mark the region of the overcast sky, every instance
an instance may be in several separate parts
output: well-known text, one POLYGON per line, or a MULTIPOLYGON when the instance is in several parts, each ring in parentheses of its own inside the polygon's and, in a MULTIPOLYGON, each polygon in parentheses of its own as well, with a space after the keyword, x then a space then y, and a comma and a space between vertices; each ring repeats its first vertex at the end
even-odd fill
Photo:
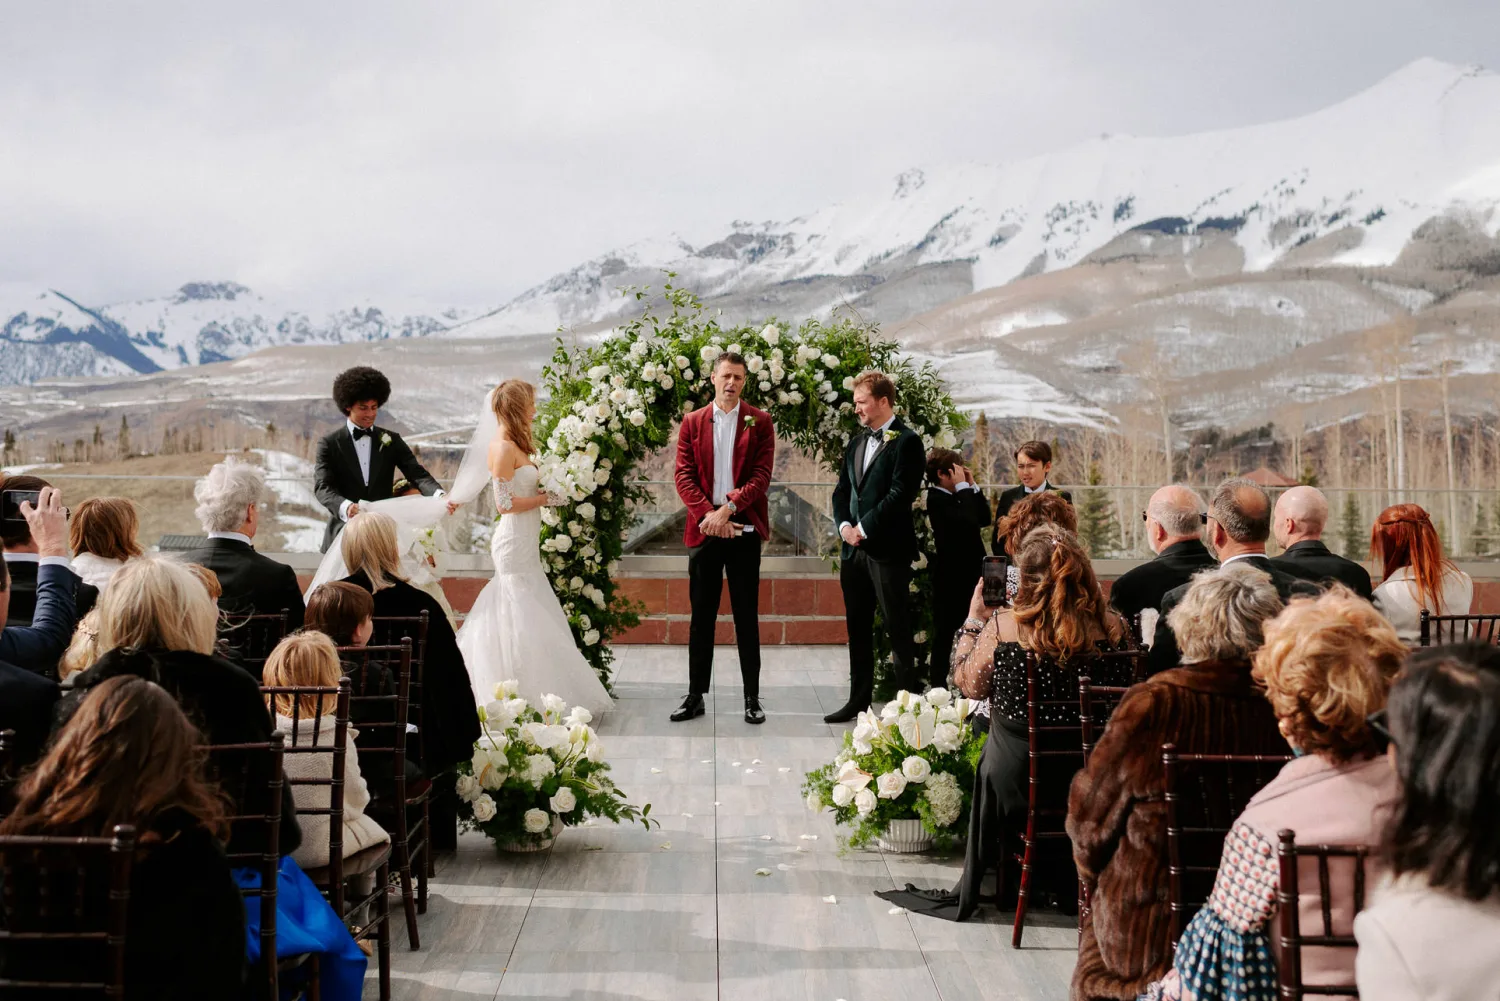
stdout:
POLYGON ((92 304, 165 294, 188 280, 233 279, 288 301, 493 305, 604 250, 660 233, 707 243, 731 220, 790 218, 887 180, 907 167, 966 159, 996 162, 1043 152, 1105 132, 1163 136, 1305 114, 1358 91, 1420 55, 1500 68, 1500 3, 1495 0, 1103 0, 726 3, 570 2, 167 2, 0 0, 0 280, 56 288, 92 304))

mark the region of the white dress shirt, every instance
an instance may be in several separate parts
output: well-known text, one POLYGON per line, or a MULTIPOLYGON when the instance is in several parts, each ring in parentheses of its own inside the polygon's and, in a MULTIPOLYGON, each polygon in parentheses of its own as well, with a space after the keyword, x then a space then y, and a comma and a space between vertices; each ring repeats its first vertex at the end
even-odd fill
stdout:
MULTIPOLYGON (((734 449, 737 437, 740 406, 738 402, 733 409, 726 412, 715 404, 712 411, 714 468, 712 501, 715 507, 721 507, 728 502, 728 493, 734 489, 734 449)), ((742 532, 753 532, 753 526, 746 524, 742 532)))
POLYGON ((226 531, 217 531, 207 533, 207 539, 226 539, 241 542, 248 546, 253 546, 253 542, 251 538, 243 533, 226 531))
MULTIPOLYGON (((865 447, 864 459, 862 468, 867 471, 870 464, 883 442, 883 433, 890 428, 896 418, 894 412, 891 417, 877 429, 870 429, 865 447)), ((861 538, 868 538, 861 522, 855 526, 861 538)), ((843 522, 840 526, 840 531, 851 523, 843 522)))
POLYGON ((33 552, 14 552, 6 551, 3 555, 5 563, 17 562, 36 563, 40 566, 57 565, 71 570, 71 559, 66 556, 52 556, 42 557, 33 552))
MULTIPOLYGON (((372 433, 358 438, 354 437, 354 433, 358 426, 351 420, 346 419, 346 428, 351 437, 353 446, 360 468, 363 481, 368 485, 370 478, 373 441, 373 425, 370 429, 372 433)), ((339 516, 342 521, 349 521, 349 508, 357 502, 346 498, 340 505, 339 516)))

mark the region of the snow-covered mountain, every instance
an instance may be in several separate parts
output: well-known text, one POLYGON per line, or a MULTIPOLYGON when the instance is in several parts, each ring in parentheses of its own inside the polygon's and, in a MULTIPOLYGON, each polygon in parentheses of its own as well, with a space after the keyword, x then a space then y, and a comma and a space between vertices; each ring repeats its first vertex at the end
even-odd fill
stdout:
POLYGON ((734 223, 720 240, 696 248, 674 237, 643 242, 602 255, 523 293, 498 310, 453 332, 460 336, 491 336, 584 326, 616 318, 628 307, 614 289, 627 284, 658 284, 665 268, 710 301, 721 300, 727 314, 816 313, 848 302, 884 320, 900 320, 963 294, 1070 267, 1128 233, 1138 245, 1207 233, 1231 236, 1242 270, 1261 271, 1295 257, 1310 263, 1380 267, 1394 263, 1420 225, 1435 217, 1461 209, 1492 237, 1500 224, 1500 74, 1423 58, 1344 102, 1301 118, 1256 126, 1173 138, 1101 137, 1052 154, 1001 165, 967 164, 908 170, 890 187, 784 222, 734 223))

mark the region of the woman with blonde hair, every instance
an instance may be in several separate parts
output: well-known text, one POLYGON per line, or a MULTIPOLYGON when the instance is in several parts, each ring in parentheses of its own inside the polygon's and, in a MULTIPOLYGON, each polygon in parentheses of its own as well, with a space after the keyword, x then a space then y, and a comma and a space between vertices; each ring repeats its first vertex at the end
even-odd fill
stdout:
POLYGON ((84 500, 72 511, 69 524, 69 541, 74 572, 86 583, 103 590, 125 561, 141 555, 143 551, 138 541, 139 521, 135 503, 127 498, 103 497, 84 500))
POLYGON ((499 682, 516 681, 520 693, 532 701, 551 693, 598 716, 612 705, 609 694, 579 649, 580 642, 598 641, 585 612, 580 609, 571 624, 543 568, 540 549, 541 507, 562 505, 563 501, 540 490, 531 429, 536 413, 534 386, 520 380, 506 380, 494 392, 491 403, 499 431, 488 447, 487 460, 498 521, 490 541, 495 574, 479 594, 459 634, 459 644, 470 667, 479 699, 488 702, 499 682))
MULTIPOLYGON (((337 687, 344 672, 332 639, 319 631, 298 631, 284 638, 266 659, 262 683, 267 687, 337 687)), ((353 725, 348 728, 344 767, 342 856, 347 858, 371 846, 389 841, 389 834, 364 812, 371 798, 361 771, 355 740, 360 734, 353 725)), ((270 700, 277 728, 289 734, 288 745, 330 744, 335 728, 336 697, 328 696, 278 694, 270 700)), ((309 813, 300 819, 304 842, 291 856, 304 869, 325 866, 329 861, 329 816, 309 813)), ((284 769, 289 779, 332 779, 332 754, 290 754, 285 757, 284 769)), ((293 796, 300 809, 327 808, 328 786, 299 784, 293 786, 293 796)))
MULTIPOLYGON (((72 690, 58 702, 58 727, 66 723, 92 688, 113 677, 136 676, 154 682, 171 693, 207 744, 254 743, 268 741, 273 728, 256 679, 242 668, 214 654, 218 614, 201 580, 184 565, 169 557, 146 555, 126 562, 99 601, 97 647, 104 652, 91 667, 74 676, 72 690)), ((227 790, 239 806, 235 814, 264 813, 265 780, 248 775, 242 788, 227 790)), ((289 788, 284 791, 280 846, 282 853, 294 852, 301 842, 289 788)), ((257 851, 261 843, 258 822, 235 826, 230 841, 230 852, 257 851)))
MULTIPOLYGON (((1395 772, 1367 718, 1381 709, 1407 651, 1393 629, 1372 605, 1340 585, 1319 597, 1296 599, 1264 629, 1265 642, 1254 658, 1253 678, 1263 685, 1280 730, 1298 756, 1252 798, 1226 840, 1214 890, 1180 937, 1168 978, 1146 991, 1153 998, 1223 997, 1252 1001, 1273 1001, 1278 996, 1277 969, 1281 956, 1273 931, 1280 880, 1276 851, 1279 830, 1293 829, 1300 843, 1376 847, 1390 806, 1398 795, 1395 772)), ((1348 984, 1354 980, 1355 955, 1351 950, 1308 947, 1300 951, 1301 978, 1308 985, 1348 984)), ((1353 871, 1347 860, 1334 860, 1329 867, 1334 935, 1351 935, 1354 915, 1353 871)), ((1315 859, 1301 860, 1299 910, 1304 928, 1321 927, 1320 881, 1315 859)))

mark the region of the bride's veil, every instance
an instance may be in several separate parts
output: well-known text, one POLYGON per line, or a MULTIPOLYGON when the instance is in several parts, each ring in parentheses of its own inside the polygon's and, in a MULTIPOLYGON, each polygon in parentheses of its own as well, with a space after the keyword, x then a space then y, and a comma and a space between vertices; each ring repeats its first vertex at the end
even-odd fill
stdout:
MULTIPOLYGON (((403 563, 421 563, 412 553, 422 532, 438 524, 447 513, 447 502, 469 503, 478 497, 489 481, 488 460, 489 446, 498 433, 498 421, 492 407, 494 392, 493 388, 486 396, 453 484, 445 497, 413 496, 361 503, 361 511, 381 511, 396 520, 403 563)), ((342 556, 341 535, 329 548, 304 596, 304 600, 321 584, 345 578, 349 572, 342 556)))

